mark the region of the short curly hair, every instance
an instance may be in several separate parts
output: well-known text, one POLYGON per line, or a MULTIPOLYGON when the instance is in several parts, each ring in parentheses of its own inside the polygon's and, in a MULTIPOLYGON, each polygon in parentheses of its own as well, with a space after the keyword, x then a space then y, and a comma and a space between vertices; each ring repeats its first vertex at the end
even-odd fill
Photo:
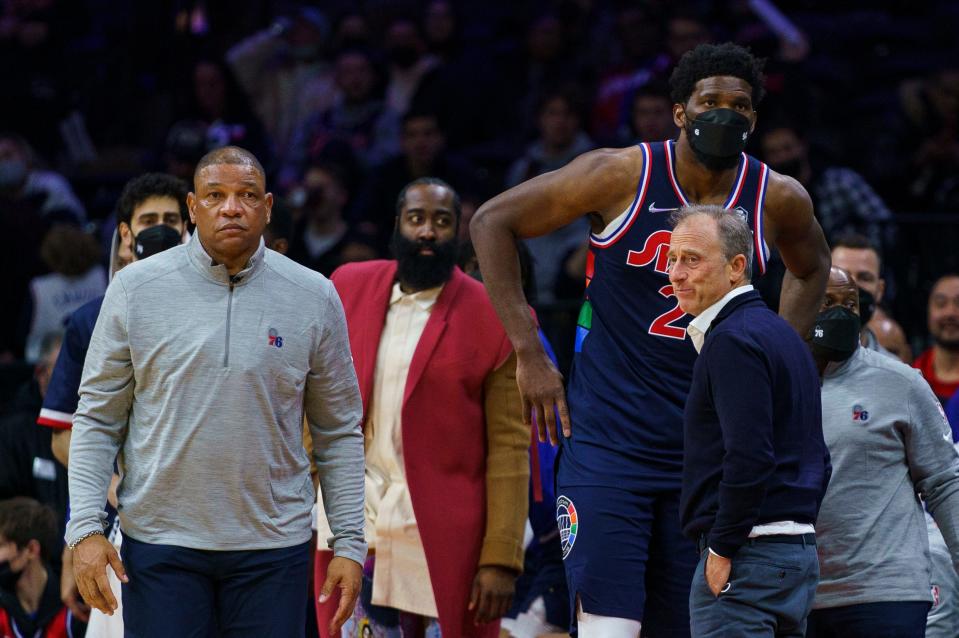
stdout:
POLYGON ((674 103, 685 104, 691 96, 697 82, 705 78, 720 76, 730 76, 742 79, 749 84, 752 90, 752 101, 754 109, 765 95, 763 70, 765 60, 752 55, 749 50, 733 43, 728 42, 721 44, 702 44, 684 54, 670 76, 670 96, 674 103))
POLYGON ((151 197, 171 197, 177 201, 182 220, 186 221, 189 215, 186 200, 188 188, 184 181, 172 175, 164 173, 146 173, 131 180, 125 185, 117 205, 117 221, 130 225, 132 220, 133 212, 136 207, 151 197))

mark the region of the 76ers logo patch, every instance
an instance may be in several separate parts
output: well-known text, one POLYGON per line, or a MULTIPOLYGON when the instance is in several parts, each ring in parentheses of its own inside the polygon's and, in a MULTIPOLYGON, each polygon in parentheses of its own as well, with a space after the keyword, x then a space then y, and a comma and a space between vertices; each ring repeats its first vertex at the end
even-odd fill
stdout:
POLYGON ((869 413, 864 407, 859 404, 853 405, 852 416, 853 420, 860 422, 865 422, 869 420, 869 413))
POLYGON ((280 336, 275 328, 269 328, 268 335, 268 344, 273 347, 282 348, 283 344, 283 340, 282 336, 280 336))
POLYGON ((556 514, 560 536, 563 560, 566 558, 573 547, 578 533, 578 516, 577 511, 571 500, 565 496, 560 495, 557 500, 557 512, 556 514))

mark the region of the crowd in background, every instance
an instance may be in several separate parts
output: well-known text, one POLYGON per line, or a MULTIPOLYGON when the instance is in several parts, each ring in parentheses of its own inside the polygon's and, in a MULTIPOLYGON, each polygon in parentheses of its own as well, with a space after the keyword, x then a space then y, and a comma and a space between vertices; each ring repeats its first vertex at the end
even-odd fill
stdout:
MULTIPOLYGON (((35 361, 42 332, 102 288, 119 189, 131 176, 157 169, 190 179, 197 158, 217 145, 238 144, 265 160, 271 188, 294 221, 289 256, 328 275, 340 263, 386 255, 397 192, 412 179, 430 174, 447 180, 462 196, 467 218, 479 203, 513 184, 561 166, 583 151, 675 136, 666 79, 678 57, 700 42, 734 40, 766 58, 767 96, 747 150, 807 186, 829 240, 853 230, 866 236, 884 252, 887 286, 884 304, 903 326, 913 351, 921 351, 927 332, 921 307, 933 278, 956 267, 954 213, 959 211, 959 74, 952 37, 959 13, 953 3, 826 3, 812 0, 781 2, 786 27, 754 8, 761 3, 556 1, 495 4, 472 2, 365 3, 215 2, 135 3, 107 8, 93 1, 9 0, 0 5, 0 46, 5 98, 0 105, 0 257, 7 275, 0 291, 0 359, 35 361), (99 260, 87 241, 66 238, 78 230, 99 240, 99 260), (50 231, 65 222, 76 229, 50 231)), ((570 315, 582 293, 582 260, 574 259, 586 242, 585 227, 575 225, 529 244, 534 260, 536 300, 564 367, 568 364, 570 315)))
MULTIPOLYGON (((924 3, 782 0, 772 12, 765 1, 567 0, 497 3, 468 0, 325 2, 181 0, 162 3, 106 3, 93 0, 0 0, 0 60, 4 99, 0 100, 0 382, 0 418, 29 405, 21 383, 34 375, 41 395, 56 357, 55 334, 72 312, 104 293, 116 262, 117 201, 125 182, 147 171, 164 171, 191 183, 196 162, 209 151, 229 144, 246 148, 262 160, 276 201, 271 232, 286 240, 285 255, 327 276, 344 263, 388 256, 398 194, 407 183, 428 175, 446 180, 462 198, 461 266, 475 270, 468 234, 469 218, 481 203, 509 187, 562 166, 590 149, 676 137, 667 79, 679 57, 701 43, 731 40, 766 58, 766 93, 747 151, 806 187, 830 245, 846 252, 875 249, 877 273, 858 283, 879 301, 877 321, 892 321, 896 355, 909 362, 933 341, 959 361, 959 298, 955 276, 947 281, 940 308, 930 291, 940 276, 959 271, 959 58, 954 34, 959 26, 959 5, 943 0, 924 3)), ((564 372, 571 361, 576 314, 582 297, 588 224, 584 219, 526 244, 532 263, 526 289, 564 372)))

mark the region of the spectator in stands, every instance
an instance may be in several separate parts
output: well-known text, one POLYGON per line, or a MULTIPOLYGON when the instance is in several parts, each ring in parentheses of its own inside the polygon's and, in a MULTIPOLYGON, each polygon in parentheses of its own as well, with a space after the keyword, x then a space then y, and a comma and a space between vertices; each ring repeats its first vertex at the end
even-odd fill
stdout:
POLYGON ((668 87, 659 83, 651 83, 637 89, 633 97, 629 127, 621 132, 620 139, 623 145, 638 144, 642 142, 654 142, 675 138, 678 131, 673 119, 672 108, 673 104, 669 94, 668 87))
POLYGON ((392 20, 387 27, 384 42, 388 59, 388 73, 386 91, 386 106, 398 114, 406 114, 418 87, 424 76, 439 64, 439 59, 429 53, 418 24, 411 18, 401 16, 392 20))
POLYGON ((458 54, 462 44, 458 21, 453 3, 448 0, 431 0, 426 6, 422 21, 422 30, 429 52, 445 63, 449 63, 458 54))
POLYGON ((401 132, 401 152, 373 170, 362 190, 362 198, 357 207, 358 221, 356 228, 362 235, 373 238, 373 244, 379 254, 384 255, 394 226, 396 197, 405 185, 417 178, 429 176, 440 178, 453 186, 458 192, 475 192, 475 177, 473 167, 462 157, 446 150, 445 134, 440 125, 439 117, 431 112, 414 111, 404 115, 401 132))
POLYGON ((47 333, 61 329, 66 318, 85 303, 103 294, 108 283, 106 271, 100 264, 100 248, 96 239, 75 226, 60 224, 50 229, 40 248, 41 256, 52 272, 33 279, 30 283, 29 327, 26 342, 25 358, 30 364, 39 361, 41 342, 47 333))
POLYGON ((942 276, 934 283, 929 296, 928 307, 928 329, 933 341, 933 345, 917 357, 912 366, 919 369, 943 405, 946 405, 959 387, 959 274, 947 274, 942 276))
POLYGON ((60 581, 56 570, 51 567, 51 559, 60 543, 58 538, 56 516, 52 510, 29 498, 19 497, 0 502, 0 577, 0 636, 29 636, 33 638, 54 638, 83 637, 87 627, 60 602, 60 581))
POLYGON ((232 47, 226 54, 227 61, 252 103, 254 110, 266 128, 281 164, 285 159, 295 130, 314 113, 326 110, 333 102, 335 91, 332 69, 324 57, 324 49, 328 39, 330 28, 326 17, 318 8, 302 6, 288 16, 281 17, 270 27, 251 36, 232 47))
MULTIPOLYGON (((459 198, 449 185, 433 177, 413 181, 398 195, 393 245, 397 260, 348 264, 331 277, 343 301, 364 407, 363 423, 366 442, 366 535, 375 552, 364 568, 366 584, 349 634, 358 635, 364 625, 373 625, 374 635, 401 627, 403 635, 439 635, 496 638, 499 620, 510 607, 516 577, 522 568, 522 541, 529 476, 529 431, 522 421, 512 348, 481 285, 456 268, 459 198), (420 625, 419 634, 407 633, 410 625, 420 625)), ((331 536, 321 523, 318 537, 331 536)))
POLYGON ((295 132, 281 172, 281 181, 289 184, 301 175, 310 159, 319 156, 331 140, 339 140, 348 144, 357 158, 367 167, 380 163, 399 151, 399 114, 385 106, 372 56, 367 49, 354 48, 341 51, 335 58, 335 79, 338 92, 333 104, 327 109, 310 116, 295 132))
POLYGON ((609 139, 627 127, 630 121, 629 96, 667 71, 673 62, 662 50, 662 27, 649 6, 635 3, 624 3, 615 14, 613 47, 614 57, 603 65, 603 72, 599 80, 591 115, 590 128, 601 139, 609 139))
POLYGON ((263 126, 251 108, 249 100, 229 67, 220 59, 203 57, 196 61, 189 76, 190 86, 188 93, 189 97, 176 124, 199 124, 203 131, 204 146, 203 152, 227 145, 239 145, 262 157, 269 157, 270 146, 263 126))
POLYGON ((14 399, 0 420, 0 500, 19 496, 30 497, 52 508, 57 514, 59 536, 57 544, 51 548, 55 562, 59 564, 67 506, 67 478, 65 468, 55 461, 51 444, 51 429, 36 427, 36 418, 47 390, 52 372, 60 350, 61 332, 52 332, 45 335, 41 343, 38 360, 34 367, 34 377, 22 385, 14 399))
MULTIPOLYGON (((659 84, 684 53, 693 49, 699 44, 711 42, 712 38, 708 25, 697 13, 683 9, 673 10, 666 19, 654 14, 655 9, 645 9, 626 3, 617 15, 617 35, 627 56, 622 66, 608 73, 601 79, 592 120, 592 130, 598 137, 607 138, 629 126, 632 118, 633 94, 650 83, 659 84), (665 39, 660 31, 665 30, 665 39)), ((656 140, 667 138, 657 136, 656 140)))
POLYGON ((850 273, 859 290, 860 314, 862 322, 862 345, 870 349, 889 353, 907 363, 912 363, 912 352, 905 335, 898 323, 888 315, 881 305, 885 290, 886 283, 881 274, 881 258, 877 247, 865 236, 853 233, 846 233, 836 239, 832 245, 832 263, 850 273))
POLYGON ((355 48, 365 48, 371 45, 371 28, 366 14, 356 6, 345 9, 347 10, 336 19, 331 45, 332 50, 339 51, 355 48))
POLYGON ((905 82, 900 89, 901 104, 906 126, 903 137, 908 157, 906 190, 912 210, 927 209, 954 212, 959 211, 959 188, 955 176, 959 168, 959 68, 953 64, 932 72, 926 78, 905 82))
POLYGON ((0 192, 5 198, 20 199, 38 198, 40 203, 39 212, 53 221, 66 221, 80 223, 86 220, 86 213, 83 205, 73 191, 68 181, 59 173, 41 169, 38 165, 38 161, 29 143, 19 135, 11 132, 0 133, 0 192))
POLYGON ((928 531, 919 494, 940 528, 951 555, 952 566, 959 570, 959 456, 952 444, 951 433, 936 398, 920 375, 905 364, 860 346, 858 287, 848 271, 832 266, 821 311, 811 334, 811 347, 822 372, 822 410, 823 432, 834 469, 815 524, 821 573, 807 636, 817 638, 872 638, 883 635, 922 638, 931 601, 928 531))
POLYGON ((591 85, 589 72, 573 51, 560 17, 552 10, 542 10, 529 20, 519 42, 507 42, 497 50, 493 63, 494 75, 494 87, 489 96, 489 107, 496 113, 500 136, 511 157, 522 151, 521 143, 537 134, 538 110, 543 95, 556 87, 569 83, 591 85))
POLYGON ((295 261, 327 276, 344 263, 375 258, 377 254, 370 245, 356 240, 356 233, 349 228, 345 212, 350 199, 348 184, 342 170, 333 164, 318 164, 308 168, 302 182, 305 200, 300 209, 300 214, 291 236, 288 256, 295 261))
POLYGON ((811 160, 808 145, 800 131, 794 125, 782 124, 766 130, 759 139, 763 158, 772 169, 780 173, 794 178, 804 186, 813 200, 814 212, 822 227, 827 239, 831 243, 841 234, 855 232, 866 236, 875 245, 886 251, 894 247, 895 229, 892 223, 892 214, 883 201, 861 175, 850 169, 836 166, 819 166, 811 160))
MULTIPOLYGON (((506 186, 511 187, 536 176, 562 167, 579 155, 594 148, 593 142, 581 127, 582 107, 578 95, 569 88, 549 93, 543 99, 539 109, 539 137, 529 145, 524 155, 513 163, 507 175, 506 186)), ((526 242, 532 256, 536 270, 536 302, 547 303, 556 299, 558 286, 562 277, 567 276, 564 271, 565 263, 569 256, 586 245, 589 228, 587 219, 583 218, 547 235, 531 239, 526 242)), ((585 278, 585 273, 571 277, 581 283, 585 278)), ((573 292, 572 296, 579 296, 580 289, 573 292)))

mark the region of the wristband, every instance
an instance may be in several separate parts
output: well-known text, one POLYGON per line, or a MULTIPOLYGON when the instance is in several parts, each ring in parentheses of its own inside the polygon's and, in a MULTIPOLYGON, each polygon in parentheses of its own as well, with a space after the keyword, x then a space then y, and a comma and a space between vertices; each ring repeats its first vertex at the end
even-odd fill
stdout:
POLYGON ((84 534, 71 543, 67 544, 70 550, 74 550, 81 542, 90 537, 96 535, 105 536, 103 530, 96 530, 84 534))

